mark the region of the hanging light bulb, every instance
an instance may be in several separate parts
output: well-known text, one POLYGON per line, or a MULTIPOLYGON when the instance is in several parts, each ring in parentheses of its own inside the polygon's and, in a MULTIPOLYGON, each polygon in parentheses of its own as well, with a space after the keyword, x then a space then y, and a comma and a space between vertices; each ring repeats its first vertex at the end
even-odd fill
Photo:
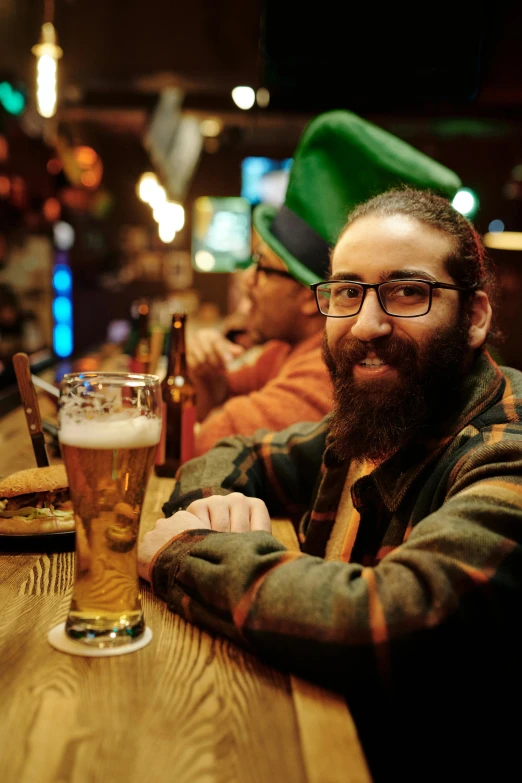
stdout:
POLYGON ((51 22, 47 22, 42 25, 40 42, 32 48, 32 52, 37 58, 37 109, 39 114, 45 118, 50 118, 56 113, 57 101, 57 61, 62 57, 63 51, 56 43, 56 32, 54 26, 51 22))

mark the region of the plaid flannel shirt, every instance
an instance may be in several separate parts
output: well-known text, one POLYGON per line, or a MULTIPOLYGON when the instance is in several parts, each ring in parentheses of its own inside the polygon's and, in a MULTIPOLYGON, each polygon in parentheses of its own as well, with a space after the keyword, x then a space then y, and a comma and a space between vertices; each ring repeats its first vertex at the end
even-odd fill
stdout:
POLYGON ((333 682, 348 685, 352 676, 393 677, 393 645, 436 628, 465 611, 483 613, 482 622, 488 622, 511 589, 520 597, 522 575, 522 372, 498 367, 486 352, 480 354, 466 385, 466 401, 461 414, 442 440, 407 447, 354 484, 351 498, 361 517, 349 563, 322 560, 334 520, 348 468, 336 462, 326 445, 328 422, 297 424, 277 434, 260 431, 247 438, 235 436, 222 441, 207 454, 186 464, 181 470, 172 497, 163 507, 166 517, 198 498, 237 491, 264 499, 272 516, 287 516, 299 523, 302 552, 290 552, 268 533, 225 534, 198 530, 181 534, 160 552, 151 571, 154 590, 176 612, 205 628, 222 633, 292 669, 296 645, 305 664, 301 672, 312 676, 327 663, 333 682), (352 655, 358 660, 357 675, 349 664, 352 655))

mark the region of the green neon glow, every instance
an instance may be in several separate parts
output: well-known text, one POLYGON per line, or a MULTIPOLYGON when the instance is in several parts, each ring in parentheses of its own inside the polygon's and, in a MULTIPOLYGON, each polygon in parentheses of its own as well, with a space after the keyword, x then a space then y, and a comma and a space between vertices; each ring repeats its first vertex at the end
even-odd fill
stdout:
POLYGON ((11 83, 4 81, 0 83, 0 103, 8 113, 16 116, 21 114, 25 107, 26 101, 22 92, 12 87, 11 83))

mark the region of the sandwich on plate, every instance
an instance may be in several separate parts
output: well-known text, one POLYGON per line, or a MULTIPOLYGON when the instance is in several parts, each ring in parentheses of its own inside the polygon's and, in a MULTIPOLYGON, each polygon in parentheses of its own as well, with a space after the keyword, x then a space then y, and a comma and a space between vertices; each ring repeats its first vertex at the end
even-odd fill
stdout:
POLYGON ((65 531, 73 531, 75 527, 72 505, 69 495, 69 489, 66 471, 64 465, 51 465, 53 466, 27 469, 0 478, 0 535, 25 535, 44 534, 65 531))

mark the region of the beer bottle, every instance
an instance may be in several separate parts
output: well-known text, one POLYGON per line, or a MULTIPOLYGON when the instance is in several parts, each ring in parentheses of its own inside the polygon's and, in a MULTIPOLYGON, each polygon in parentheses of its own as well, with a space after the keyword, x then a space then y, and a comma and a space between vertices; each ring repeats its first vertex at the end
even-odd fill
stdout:
POLYGON ((163 406, 163 427, 155 464, 155 474, 162 477, 173 477, 180 466, 194 456, 194 429, 196 421, 196 400, 195 389, 189 378, 186 360, 185 335, 186 313, 175 313, 172 317, 169 339, 168 360, 166 374, 161 383, 163 406))
POLYGON ((150 347, 149 324, 149 304, 145 301, 141 301, 138 306, 137 311, 138 315, 137 334, 137 338, 135 346, 134 346, 130 363, 130 371, 137 373, 148 373, 150 365, 150 347))

